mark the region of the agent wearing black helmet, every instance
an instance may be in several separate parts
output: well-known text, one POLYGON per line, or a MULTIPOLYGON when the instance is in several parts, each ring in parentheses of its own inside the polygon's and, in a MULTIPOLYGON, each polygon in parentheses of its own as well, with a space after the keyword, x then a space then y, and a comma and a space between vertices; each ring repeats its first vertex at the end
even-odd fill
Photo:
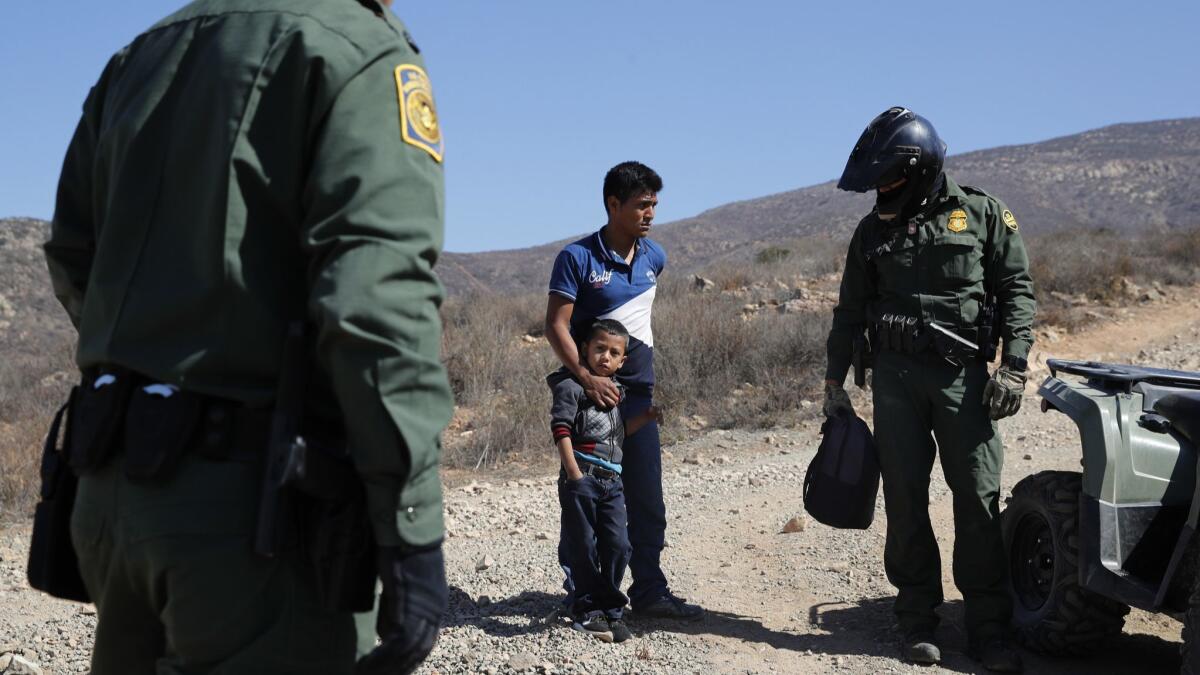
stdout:
POLYGON ((1006 586, 1006 568, 999 524, 999 496, 1003 451, 995 420, 1016 413, 1022 399, 1035 305, 1027 258, 1015 218, 1002 202, 979 189, 958 185, 942 171, 946 147, 929 121, 905 108, 892 108, 873 119, 856 144, 837 187, 843 190, 876 193, 876 207, 859 224, 851 240, 829 338, 824 410, 826 415, 854 412, 842 383, 858 350, 873 362, 874 430, 879 450, 888 522, 884 561, 889 581, 899 589, 894 607, 903 636, 902 649, 908 660, 930 664, 940 660, 935 609, 943 600, 939 551, 928 516, 929 476, 936 455, 952 492, 955 533, 953 569, 955 582, 964 597, 969 652, 991 671, 1019 672, 1023 663, 1007 638, 1012 609, 1006 586), (988 368, 999 338, 1003 338, 1002 362, 989 378, 988 368))

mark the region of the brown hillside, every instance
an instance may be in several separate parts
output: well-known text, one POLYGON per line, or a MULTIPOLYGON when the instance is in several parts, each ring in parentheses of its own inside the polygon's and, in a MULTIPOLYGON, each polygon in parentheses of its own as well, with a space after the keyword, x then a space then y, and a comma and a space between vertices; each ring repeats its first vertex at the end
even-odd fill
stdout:
POLYGON ((28 218, 0 219, 0 349, 10 363, 19 356, 34 356, 44 354, 48 346, 63 344, 74 340, 74 332, 63 309, 54 297, 41 247, 48 234, 47 222, 28 218))
MULTIPOLYGON (((1020 219, 1023 228, 1032 233, 1105 228, 1121 231, 1137 231, 1192 226, 1200 209, 1200 117, 1190 119, 1121 124, 1038 143, 1002 147, 951 156, 947 171, 961 183, 979 186, 1002 198, 1020 219)), ((695 270, 723 261, 747 262, 762 248, 814 236, 844 237, 870 207, 870 197, 838 191, 832 182, 717 207, 691 218, 659 225, 652 236, 667 247, 673 271, 695 270)), ((536 247, 469 254, 447 253, 440 275, 452 293, 485 289, 504 291, 537 287, 545 283, 554 254, 572 238, 536 247)))
MULTIPOLYGON (((1032 234, 1085 229, 1105 229, 1132 232, 1193 226, 1200 211, 1200 117, 1190 119, 1121 124, 1038 143, 1002 147, 951 156, 947 169, 960 183, 981 186, 1003 199, 1018 216, 1025 231, 1032 234)), ((768 246, 806 247, 805 238, 830 236, 841 242, 870 205, 870 197, 837 191, 832 182, 721 206, 686 219, 657 225, 653 237, 667 247, 672 273, 696 270, 724 262, 743 263, 768 246)), ((0 219, 0 344, 7 352, 18 345, 43 343, 39 336, 70 335, 64 314, 51 294, 40 249, 48 224, 34 219, 0 219)), ((554 254, 573 237, 535 247, 467 254, 446 253, 439 264, 439 273, 451 294, 524 290, 544 286, 554 254)))

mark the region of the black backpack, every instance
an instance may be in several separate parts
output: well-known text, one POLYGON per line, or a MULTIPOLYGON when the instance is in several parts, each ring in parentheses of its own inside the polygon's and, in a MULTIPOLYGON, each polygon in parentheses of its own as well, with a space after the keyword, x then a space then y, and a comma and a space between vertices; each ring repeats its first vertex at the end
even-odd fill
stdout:
POLYGON ((807 468, 803 486, 804 507, 815 520, 832 527, 846 529, 866 529, 872 524, 880 477, 877 450, 871 431, 863 420, 852 414, 840 414, 826 419, 821 430, 823 438, 815 456, 807 468))

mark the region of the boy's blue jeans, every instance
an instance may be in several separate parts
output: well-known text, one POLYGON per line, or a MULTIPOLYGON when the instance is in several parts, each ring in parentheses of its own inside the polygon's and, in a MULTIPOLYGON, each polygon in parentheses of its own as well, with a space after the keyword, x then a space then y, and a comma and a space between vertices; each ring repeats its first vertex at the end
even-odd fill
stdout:
POLYGON ((620 589, 630 555, 630 546, 626 531, 626 512, 621 478, 601 478, 585 474, 580 480, 567 480, 565 473, 559 472, 558 493, 561 510, 560 559, 565 559, 564 569, 574 589, 568 589, 571 615, 581 617, 598 610, 610 619, 620 619, 627 599, 620 589))
MULTIPOLYGON (((665 539, 666 515, 662 486, 661 449, 657 422, 650 422, 632 436, 627 436, 623 445, 622 480, 628 516, 628 539, 632 547, 629 566, 633 582, 629 589, 630 602, 635 612, 661 599, 669 593, 668 584, 660 562, 665 539)), ((628 391, 620 406, 622 419, 628 420, 646 410, 652 403, 651 395, 628 391)), ((567 594, 566 605, 570 606, 573 600, 575 584, 570 562, 561 543, 567 537, 564 531, 560 536, 559 561, 566 576, 563 586, 567 594)))

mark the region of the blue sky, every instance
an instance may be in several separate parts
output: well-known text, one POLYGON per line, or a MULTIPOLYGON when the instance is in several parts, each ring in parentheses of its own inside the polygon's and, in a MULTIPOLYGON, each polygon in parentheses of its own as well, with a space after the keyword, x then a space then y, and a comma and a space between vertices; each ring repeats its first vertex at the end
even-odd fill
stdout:
MULTIPOLYGON (((621 160, 638 159, 658 169, 665 181, 658 221, 671 221, 718 205, 830 180, 839 173, 852 143, 870 118, 892 104, 907 105, 932 120, 953 153, 1046 139, 1115 123, 1200 115, 1199 58, 1194 49, 1200 2, 1189 0, 1154 2, 853 2, 649 0, 448 0, 414 3, 396 0, 395 7, 426 56, 447 140, 447 250, 473 251, 534 245, 592 229, 604 222, 599 189, 605 169, 621 160)), ((139 31, 183 3, 161 1, 4 3, 0 17, 0 214, 50 218, 58 169, 82 101, 109 56, 139 31)))

